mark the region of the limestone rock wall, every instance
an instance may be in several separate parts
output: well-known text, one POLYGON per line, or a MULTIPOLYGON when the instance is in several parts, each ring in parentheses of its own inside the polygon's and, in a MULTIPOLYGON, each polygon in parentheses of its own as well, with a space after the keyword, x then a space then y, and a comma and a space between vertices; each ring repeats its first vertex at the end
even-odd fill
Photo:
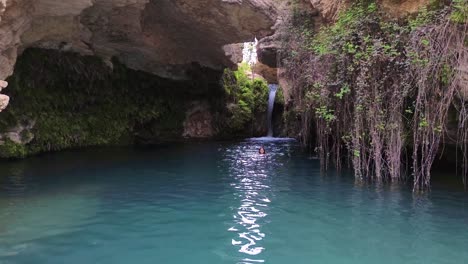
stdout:
MULTIPOLYGON (((284 75, 284 71, 279 64, 281 55, 279 53, 282 43, 287 40, 290 31, 290 27, 294 10, 306 13, 311 17, 317 31, 323 24, 333 23, 337 18, 340 11, 354 2, 351 0, 286 0, 277 2, 276 7, 278 15, 274 28, 275 33, 259 40, 257 54, 261 65, 257 73, 268 72, 270 77, 272 72, 276 72, 275 82, 279 84, 283 89, 285 100, 289 99, 290 91, 291 87, 290 82, 284 75)), ((425 6, 429 4, 430 0, 378 0, 377 4, 387 13, 389 17, 402 17, 416 12, 425 6)))
MULTIPOLYGON (((7 95, 1 94, 0 95, 0 112, 4 110, 8 104, 9 102, 9 97, 7 95)), ((0 92, 9 85, 8 84, 8 83, 2 80, 0 80, 0 92)))
MULTIPOLYGON (((116 57, 128 67, 173 79, 189 79, 187 68, 194 64, 216 69, 233 66, 239 60, 238 52, 232 44, 252 40, 255 36, 260 40, 258 53, 260 61, 275 71, 277 51, 283 37, 283 31, 292 7, 299 4, 301 9, 310 9, 312 14, 324 21, 332 21, 341 8, 349 4, 350 0, 158 0, 0 0, 0 81, 11 75, 18 55, 28 47, 37 47, 67 51, 73 51, 88 55, 96 55, 102 58, 111 66, 111 58, 116 57)), ((395 16, 416 11, 430 0, 379 0, 380 4, 395 16)), ((3 95, 0 99, 3 107, 9 100, 3 95)))
MULTIPOLYGON (((112 57, 117 57, 129 67, 172 78, 184 78, 184 67, 193 62, 216 69, 233 65, 230 56, 223 47, 229 44, 251 40, 255 37, 261 39, 272 34, 281 37, 280 29, 286 20, 292 6, 298 4, 303 8, 313 9, 325 20, 332 21, 340 9, 349 4, 350 0, 196 0, 14 0, 0 0, 0 79, 4 79, 11 74, 17 57, 25 48, 33 46, 56 49, 77 51, 88 55, 92 54, 100 56, 108 60, 112 57)), ((379 0, 380 4, 392 15, 398 15, 415 12, 429 0, 379 0)), ((275 61, 274 55, 278 37, 269 37, 260 42, 260 60, 265 64, 271 66, 275 61)))
POLYGON ((167 77, 183 78, 184 66, 193 62, 199 63, 200 65, 218 69, 233 64, 223 50, 224 45, 246 41, 258 37, 263 37, 272 33, 271 28, 276 20, 276 5, 270 0, 145 0, 0 0, 0 79, 4 79, 11 74, 17 57, 25 48, 33 46, 56 49, 77 51, 84 54, 93 54, 108 59, 116 56, 129 67, 167 77))
POLYGON ((190 108, 186 114, 186 118, 183 125, 184 126, 183 137, 188 138, 210 138, 214 136, 215 132, 213 126, 213 117, 211 113, 210 104, 207 102, 196 101, 192 103, 190 108))

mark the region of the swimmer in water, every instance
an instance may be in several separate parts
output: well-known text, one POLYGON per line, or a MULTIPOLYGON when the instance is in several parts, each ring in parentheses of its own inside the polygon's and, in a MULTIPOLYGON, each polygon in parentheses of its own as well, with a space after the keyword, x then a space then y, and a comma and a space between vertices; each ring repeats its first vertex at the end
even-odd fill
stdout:
POLYGON ((266 154, 265 150, 263 146, 261 146, 259 150, 259 154, 263 154, 261 155, 266 154))

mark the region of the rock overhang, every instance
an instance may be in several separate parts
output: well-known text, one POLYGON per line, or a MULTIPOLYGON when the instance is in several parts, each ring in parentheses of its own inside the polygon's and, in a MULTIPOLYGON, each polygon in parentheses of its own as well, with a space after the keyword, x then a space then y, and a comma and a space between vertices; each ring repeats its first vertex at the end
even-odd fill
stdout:
POLYGON ((194 63, 214 69, 221 69, 236 64, 231 60, 232 50, 226 54, 226 45, 250 40, 256 37, 263 37, 273 33, 272 27, 277 20, 277 5, 271 0, 97 0, 2 0, 0 4, 0 63, 0 79, 4 79, 12 73, 17 56, 27 47, 37 47, 78 52, 82 54, 99 56, 109 63, 114 57, 131 68, 174 79, 185 78, 185 67, 194 63))

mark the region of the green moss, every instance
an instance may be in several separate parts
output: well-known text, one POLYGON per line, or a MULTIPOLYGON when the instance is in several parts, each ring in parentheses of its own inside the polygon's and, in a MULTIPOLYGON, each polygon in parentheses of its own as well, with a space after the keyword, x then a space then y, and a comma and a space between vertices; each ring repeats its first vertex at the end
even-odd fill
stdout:
POLYGON ((268 107, 268 98, 269 90, 268 85, 265 80, 261 79, 255 79, 252 83, 252 87, 254 99, 254 104, 253 108, 255 112, 259 113, 266 112, 268 107))
MULTIPOLYGON (((219 99, 219 91, 208 91, 206 87, 219 87, 217 81, 206 80, 197 82, 167 80, 147 73, 128 69, 117 61, 113 61, 113 69, 109 68, 99 58, 77 54, 38 49, 27 49, 18 60, 13 76, 9 78, 10 87, 6 91, 11 98, 10 106, 0 114, 0 133, 24 121, 35 121, 35 125, 26 137, 34 135, 34 139, 25 146, 20 147, 9 143, 4 145, 3 149, 6 157, 18 156, 47 151, 90 146, 128 144, 141 140, 145 141, 155 141, 176 139, 181 136, 186 111, 192 101, 219 99)), ((197 75, 203 75, 203 72, 194 72, 194 79, 203 80, 197 75)))
POLYGON ((268 84, 262 79, 249 77, 248 74, 251 70, 248 64, 243 63, 239 67, 237 71, 233 71, 226 69, 223 76, 223 83, 224 89, 228 98, 227 100, 229 105, 228 110, 227 131, 223 131, 226 133, 235 133, 236 131, 240 131, 246 128, 246 126, 254 120, 256 114, 266 112, 268 104, 268 84))
MULTIPOLYGON (((324 27, 311 38, 307 37, 311 41, 305 41, 308 49, 319 55, 336 54, 340 52, 333 47, 338 38, 344 38, 353 34, 353 31, 360 28, 360 24, 369 16, 377 12, 377 5, 371 1, 371 3, 359 2, 339 13, 336 23, 329 26, 324 27)), ((355 48, 351 43, 345 46, 348 52, 352 53, 356 52, 355 48)))
POLYGON ((451 20, 456 23, 462 24, 466 24, 468 21, 468 2, 465 0, 453 0, 453 11, 451 14, 451 20))
POLYGON ((277 90, 275 100, 275 104, 284 105, 285 103, 285 101, 282 87, 280 85, 277 90))
POLYGON ((18 144, 8 139, 4 142, 4 143, 0 145, 0 158, 22 158, 26 156, 28 152, 28 151, 24 145, 20 144, 18 144))
POLYGON ((425 7, 424 6, 417 14, 417 15, 408 19, 408 24, 411 30, 414 30, 422 26, 429 24, 429 23, 434 19, 436 12, 425 7))

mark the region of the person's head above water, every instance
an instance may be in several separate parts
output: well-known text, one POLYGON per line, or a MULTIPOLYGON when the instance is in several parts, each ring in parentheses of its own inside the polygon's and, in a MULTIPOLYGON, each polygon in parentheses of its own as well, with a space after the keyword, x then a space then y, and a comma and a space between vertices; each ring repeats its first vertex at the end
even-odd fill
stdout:
POLYGON ((259 150, 259 154, 266 154, 265 150, 263 146, 261 146, 259 150))

